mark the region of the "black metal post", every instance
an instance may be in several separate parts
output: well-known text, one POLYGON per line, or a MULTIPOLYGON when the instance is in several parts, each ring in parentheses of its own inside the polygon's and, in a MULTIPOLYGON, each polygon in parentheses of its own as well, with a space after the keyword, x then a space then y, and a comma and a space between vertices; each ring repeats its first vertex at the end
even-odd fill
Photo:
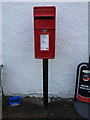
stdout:
POLYGON ((48 59, 43 59, 43 104, 46 109, 48 108, 48 59))

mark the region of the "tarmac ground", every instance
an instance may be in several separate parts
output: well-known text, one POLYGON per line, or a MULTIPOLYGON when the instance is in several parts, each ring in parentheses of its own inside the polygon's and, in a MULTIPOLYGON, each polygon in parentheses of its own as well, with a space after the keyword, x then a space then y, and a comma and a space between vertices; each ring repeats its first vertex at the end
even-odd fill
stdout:
POLYGON ((79 116, 76 112, 73 105, 73 100, 71 99, 65 99, 57 98, 53 99, 55 98, 50 99, 48 105, 48 109, 45 109, 43 106, 42 98, 36 98, 32 97, 34 98, 29 97, 21 98, 21 104, 18 106, 16 106, 10 107, 8 103, 8 98, 10 97, 3 97, 2 104, 2 118, 6 120, 7 117, 9 119, 10 118, 14 119, 13 118, 17 119, 18 118, 23 118, 21 119, 26 118, 56 118, 61 119, 65 118, 63 119, 76 120, 85 120, 79 116))

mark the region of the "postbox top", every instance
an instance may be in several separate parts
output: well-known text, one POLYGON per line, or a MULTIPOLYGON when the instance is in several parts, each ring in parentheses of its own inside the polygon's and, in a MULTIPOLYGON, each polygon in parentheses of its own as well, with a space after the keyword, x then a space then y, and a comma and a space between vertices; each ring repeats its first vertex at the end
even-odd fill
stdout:
POLYGON ((39 7, 34 7, 34 15, 35 17, 39 17, 42 16, 40 17, 47 16, 47 17, 50 16, 54 17, 55 15, 55 8, 56 10, 55 6, 43 6, 41 7, 37 6, 39 7))

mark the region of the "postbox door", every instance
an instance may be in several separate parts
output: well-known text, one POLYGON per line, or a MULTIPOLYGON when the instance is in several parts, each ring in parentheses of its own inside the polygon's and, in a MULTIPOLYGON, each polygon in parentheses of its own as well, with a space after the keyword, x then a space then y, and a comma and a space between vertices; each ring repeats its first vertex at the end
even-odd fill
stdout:
POLYGON ((44 58, 43 59, 45 58, 49 58, 53 59, 54 58, 55 50, 55 30, 47 30, 47 32, 43 32, 42 30, 35 30, 35 58, 42 58, 40 59, 44 58))

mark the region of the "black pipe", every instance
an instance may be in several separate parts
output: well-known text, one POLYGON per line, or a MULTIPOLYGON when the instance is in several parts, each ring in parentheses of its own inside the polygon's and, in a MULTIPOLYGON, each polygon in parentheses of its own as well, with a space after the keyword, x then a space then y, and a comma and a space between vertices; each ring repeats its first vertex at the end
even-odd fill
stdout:
POLYGON ((89 56, 89 70, 90 68, 90 54, 89 56))
POLYGON ((43 104, 46 109, 48 108, 48 59, 43 59, 43 104))

